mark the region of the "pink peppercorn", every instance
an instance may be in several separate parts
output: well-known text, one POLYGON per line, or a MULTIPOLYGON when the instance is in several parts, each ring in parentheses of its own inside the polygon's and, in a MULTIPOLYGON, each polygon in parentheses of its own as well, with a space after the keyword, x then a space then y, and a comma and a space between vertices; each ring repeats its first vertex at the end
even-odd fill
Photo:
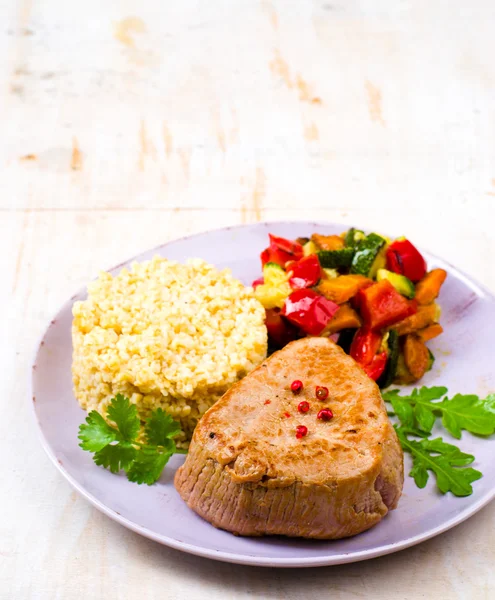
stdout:
POLYGON ((308 431, 306 426, 302 425, 298 425, 296 429, 296 438, 300 439, 301 438, 305 436, 306 436, 308 431))
POLYGON ((303 401, 298 404, 298 411, 301 413, 306 413, 309 411, 310 407, 309 403, 307 401, 303 401))
POLYGON ((294 394, 298 394, 303 388, 303 383, 299 380, 294 380, 291 384, 291 390, 294 394))
POLYGON ((327 399, 329 392, 328 388, 323 386, 316 386, 315 394, 318 400, 322 401, 327 399))
POLYGON ((323 408, 318 412, 317 417, 317 418, 322 420, 323 421, 329 421, 333 418, 333 414, 331 410, 328 408, 323 408))

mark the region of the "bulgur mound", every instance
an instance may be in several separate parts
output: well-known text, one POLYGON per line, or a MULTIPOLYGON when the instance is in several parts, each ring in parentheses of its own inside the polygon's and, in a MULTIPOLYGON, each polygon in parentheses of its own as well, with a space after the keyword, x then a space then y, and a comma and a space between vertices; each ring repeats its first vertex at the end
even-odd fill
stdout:
POLYGON ((136 405, 140 418, 144 420, 155 409, 160 407, 180 422, 184 433, 178 444, 185 447, 199 418, 228 388, 255 367, 265 358, 267 349, 267 332, 264 324, 265 310, 254 297, 252 289, 245 287, 226 270, 219 271, 201 259, 191 259, 182 264, 159 257, 149 261, 132 264, 130 270, 124 269, 116 276, 103 272, 96 281, 88 285, 88 300, 75 303, 73 309, 73 379, 75 394, 81 406, 88 411, 95 409, 105 416, 107 403, 118 393, 124 394, 136 405))

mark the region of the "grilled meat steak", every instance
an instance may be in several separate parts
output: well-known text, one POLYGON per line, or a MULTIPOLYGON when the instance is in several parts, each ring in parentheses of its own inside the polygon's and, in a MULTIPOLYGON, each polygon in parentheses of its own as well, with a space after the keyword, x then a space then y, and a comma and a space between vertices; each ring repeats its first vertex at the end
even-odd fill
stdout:
POLYGON ((328 338, 312 337, 294 341, 264 361, 260 366, 230 389, 202 418, 196 428, 185 463, 176 473, 175 486, 190 508, 215 526, 241 535, 254 536, 277 534, 305 538, 336 539, 358 534, 378 523, 398 502, 403 487, 403 454, 377 386, 352 359, 328 338), (329 395, 323 402, 316 397, 316 386, 328 387, 329 395), (334 418, 326 420, 316 417, 322 408, 330 408, 334 418), (298 393, 291 392, 291 382, 299 379, 305 387, 298 393), (296 437, 296 430, 301 424, 307 428, 307 435, 296 437), (311 406, 307 412, 300 412, 297 407, 304 400, 311 406))

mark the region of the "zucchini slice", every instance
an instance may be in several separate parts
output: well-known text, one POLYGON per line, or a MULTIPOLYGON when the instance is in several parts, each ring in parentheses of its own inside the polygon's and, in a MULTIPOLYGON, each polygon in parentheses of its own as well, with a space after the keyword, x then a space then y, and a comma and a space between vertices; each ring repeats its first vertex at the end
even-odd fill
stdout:
POLYGON ((356 228, 351 228, 345 233, 344 240, 346 247, 350 247, 355 248, 358 243, 366 237, 363 231, 355 229, 356 228))
POLYGON ((431 350, 428 347, 429 358, 427 371, 430 371, 433 367, 435 361, 435 357, 431 350))
POLYGON ((340 267, 350 267, 352 263, 354 254, 354 248, 346 248, 328 251, 322 250, 317 253, 322 268, 327 269, 332 269, 340 267))
POLYGON ((323 270, 326 275, 328 279, 334 279, 338 277, 339 275, 337 269, 331 268, 324 268, 323 270))
POLYGON ((381 269, 381 268, 377 270, 376 279, 377 281, 381 281, 387 279, 399 293, 406 297, 410 299, 414 298, 416 292, 415 287, 412 281, 405 276, 400 274, 395 273, 386 269, 381 269))
POLYGON ((286 299, 290 294, 292 290, 288 282, 288 275, 281 266, 276 263, 268 262, 263 269, 263 275, 264 283, 255 287, 254 294, 257 300, 262 304, 265 309, 278 308, 283 308, 286 299))
POLYGON ((390 330, 388 333, 387 344, 388 348, 387 352, 388 358, 385 370, 377 382, 380 388, 386 388, 392 384, 396 376, 400 349, 399 346, 399 337, 396 331, 390 330))
POLYGON ((354 274, 360 274, 368 277, 372 277, 383 261, 384 256, 382 250, 384 250, 386 245, 386 240, 381 236, 375 233, 371 233, 358 243, 353 257, 350 272, 354 274))
POLYGON ((282 266, 277 263, 273 262, 267 262, 263 268, 263 275, 265 282, 274 279, 278 281, 281 279, 288 279, 282 266))
POLYGON ((303 245, 303 252, 304 256, 308 256, 312 254, 316 254, 318 253, 318 249, 316 245, 313 241, 309 240, 303 245))

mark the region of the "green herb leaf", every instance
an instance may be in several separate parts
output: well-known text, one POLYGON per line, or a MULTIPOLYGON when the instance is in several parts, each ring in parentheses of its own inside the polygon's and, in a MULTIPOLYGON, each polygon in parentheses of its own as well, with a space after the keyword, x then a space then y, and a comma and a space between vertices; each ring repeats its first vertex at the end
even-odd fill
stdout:
POLYGON ((111 426, 97 411, 93 411, 86 417, 86 423, 79 426, 80 445, 83 449, 94 453, 93 459, 96 464, 108 469, 114 474, 124 469, 130 481, 151 485, 159 478, 170 457, 177 452, 186 453, 182 450, 178 451, 172 438, 181 433, 179 424, 161 409, 155 410, 148 419, 142 433, 136 406, 131 404, 128 399, 119 394, 112 399, 107 409, 107 418, 115 423, 116 427, 111 426))
POLYGON ((435 407, 442 412, 442 422, 444 426, 452 435, 458 439, 461 437, 461 430, 463 429, 475 434, 484 435, 489 435, 493 433, 495 429, 495 413, 492 411, 490 403, 486 403, 475 395, 465 395, 457 394, 451 399, 445 398, 442 402, 436 403, 435 407))
POLYGON ((429 477, 428 471, 423 465, 416 462, 411 470, 409 474, 414 480, 418 488, 423 489, 426 485, 428 481, 429 477))
POLYGON ((116 429, 110 426, 96 410, 92 410, 88 415, 86 419, 86 424, 80 424, 78 439, 81 440, 80 447, 84 450, 91 452, 98 452, 107 445, 117 439, 118 433, 116 429))
POLYGON ((420 429, 429 434, 431 432, 436 419, 434 414, 432 410, 426 406, 418 404, 414 408, 414 418, 420 429))
POLYGON ((435 475, 438 489, 444 494, 450 491, 456 496, 469 496, 472 492, 472 483, 483 476, 478 470, 464 466, 474 461, 474 456, 464 453, 454 445, 446 443, 440 438, 415 440, 408 438, 407 433, 400 427, 395 427, 403 450, 411 454, 413 461, 413 467, 409 474, 414 478, 416 485, 422 489, 428 481, 428 471, 432 471, 435 475))
POLYGON ((391 398, 390 402, 396 415, 399 419, 402 425, 409 427, 414 427, 414 421, 413 406, 405 400, 398 396, 391 398))
POLYGON ((423 440, 423 447, 429 451, 445 455, 449 460, 452 466, 465 466, 471 464, 474 460, 474 456, 463 452, 456 446, 450 443, 444 442, 442 438, 423 440))
POLYGON ((159 479, 165 465, 174 452, 164 450, 160 452, 157 448, 144 447, 137 452, 135 459, 130 467, 127 471, 127 476, 130 481, 140 484, 151 485, 159 479))
POLYGON ((95 454, 93 458, 95 463, 100 466, 107 468, 113 473, 117 473, 121 470, 125 470, 129 469, 136 455, 136 449, 131 445, 124 442, 122 442, 112 445, 107 445, 95 454))
POLYGON ((467 395, 457 394, 451 399, 445 397, 442 401, 437 401, 448 392, 445 387, 434 387, 428 388, 423 386, 419 389, 414 389, 410 395, 400 396, 398 390, 392 390, 383 394, 384 400, 390 402, 396 414, 403 425, 410 427, 416 427, 430 434, 437 417, 441 415, 443 427, 455 437, 460 440, 462 429, 478 435, 489 435, 495 432, 495 393, 483 400, 475 395, 467 395), (407 407, 414 408, 411 423, 411 412, 407 407))
POLYGON ((448 391, 446 387, 440 386, 434 386, 429 388, 423 385, 419 390, 416 387, 413 391, 411 395, 412 398, 420 398, 424 401, 430 401, 438 399, 445 395, 448 391))
POLYGON ((180 425, 172 419, 172 417, 160 408, 153 412, 150 418, 146 421, 145 430, 146 439, 149 444, 158 446, 165 445, 171 438, 175 437, 181 433, 180 425))
POLYGON ((495 413, 495 393, 494 393, 487 396, 484 401, 487 409, 488 410, 495 413))
POLYGON ((120 394, 118 394, 111 402, 107 409, 107 418, 115 423, 120 433, 122 440, 129 442, 133 442, 137 437, 140 427, 140 422, 137 414, 137 410, 136 406, 131 404, 129 399, 120 394))

